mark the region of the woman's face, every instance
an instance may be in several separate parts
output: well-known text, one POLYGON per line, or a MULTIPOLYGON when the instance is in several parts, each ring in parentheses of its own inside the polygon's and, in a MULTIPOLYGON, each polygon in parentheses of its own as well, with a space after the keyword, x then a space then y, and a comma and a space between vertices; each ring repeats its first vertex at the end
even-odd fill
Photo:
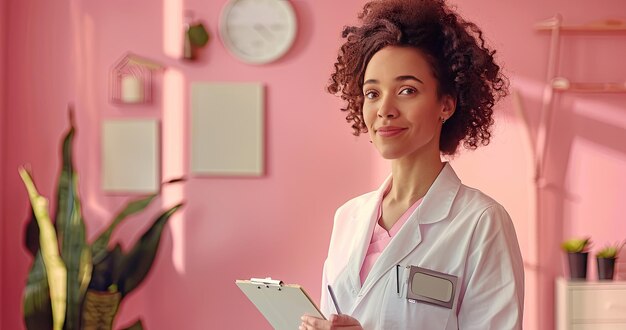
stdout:
POLYGON ((372 142, 385 159, 397 159, 407 157, 414 157, 439 155, 439 138, 441 130, 441 118, 449 118, 454 110, 454 103, 450 97, 439 98, 437 94, 437 87, 438 83, 433 74, 430 66, 422 52, 416 48, 388 46, 375 53, 366 67, 363 85, 364 102, 363 107, 363 116, 372 142))

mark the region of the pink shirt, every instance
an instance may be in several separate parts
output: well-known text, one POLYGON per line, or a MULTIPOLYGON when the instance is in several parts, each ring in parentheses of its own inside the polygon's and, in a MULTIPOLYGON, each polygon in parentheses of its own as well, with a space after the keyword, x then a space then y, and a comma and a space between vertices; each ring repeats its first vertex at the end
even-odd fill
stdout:
MULTIPOLYGON (((417 201, 410 207, 403 214, 396 222, 388 232, 377 222, 373 232, 371 240, 364 260, 360 272, 361 285, 363 284, 376 261, 391 240, 397 233, 415 210, 421 203, 423 198, 417 201)), ((382 200, 378 206, 378 214, 377 219, 380 219, 382 212, 382 200)))

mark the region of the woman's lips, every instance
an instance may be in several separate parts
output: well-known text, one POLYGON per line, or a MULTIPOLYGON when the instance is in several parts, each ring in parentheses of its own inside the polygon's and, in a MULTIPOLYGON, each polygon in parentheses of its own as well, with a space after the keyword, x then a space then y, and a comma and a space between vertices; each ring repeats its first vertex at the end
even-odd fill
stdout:
POLYGON ((403 132, 406 128, 397 127, 385 126, 387 127, 382 127, 380 128, 376 131, 377 135, 384 137, 392 137, 397 135, 403 132))

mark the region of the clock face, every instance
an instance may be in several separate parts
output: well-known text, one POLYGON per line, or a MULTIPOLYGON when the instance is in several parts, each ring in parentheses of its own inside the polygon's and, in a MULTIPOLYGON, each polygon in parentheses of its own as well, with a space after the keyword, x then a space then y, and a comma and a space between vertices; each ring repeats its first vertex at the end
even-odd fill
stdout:
POLYGON ((245 62, 255 64, 269 63, 279 58, 287 52, 293 43, 296 33, 296 18, 292 7, 288 0, 231 0, 225 7, 221 15, 220 28, 220 36, 226 47, 233 55, 245 62))

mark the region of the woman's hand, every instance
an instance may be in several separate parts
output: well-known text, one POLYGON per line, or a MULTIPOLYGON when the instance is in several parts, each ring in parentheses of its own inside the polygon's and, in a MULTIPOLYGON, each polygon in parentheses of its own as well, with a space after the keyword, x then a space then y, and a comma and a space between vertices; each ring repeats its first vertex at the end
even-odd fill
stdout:
POLYGON ((308 315, 305 315, 301 317, 302 323, 299 328, 299 330, 330 330, 334 329, 351 330, 363 330, 358 320, 350 316, 343 314, 340 315, 332 314, 329 319, 330 320, 325 320, 308 315))

